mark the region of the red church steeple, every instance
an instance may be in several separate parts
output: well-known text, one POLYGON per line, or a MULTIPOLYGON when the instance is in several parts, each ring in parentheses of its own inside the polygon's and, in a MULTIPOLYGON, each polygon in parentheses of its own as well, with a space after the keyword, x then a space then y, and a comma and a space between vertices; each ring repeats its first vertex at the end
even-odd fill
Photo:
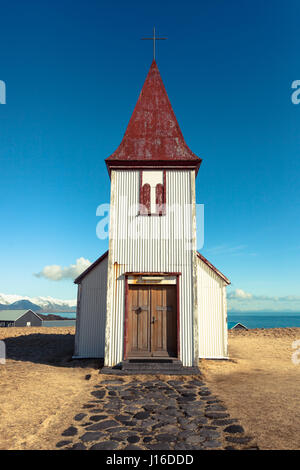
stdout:
POLYGON ((169 167, 195 169, 197 173, 202 160, 191 151, 185 142, 160 75, 156 62, 153 60, 138 100, 121 143, 117 149, 111 156, 106 159, 106 162, 109 172, 111 168, 126 168, 130 167, 139 168, 171 168, 169 167))

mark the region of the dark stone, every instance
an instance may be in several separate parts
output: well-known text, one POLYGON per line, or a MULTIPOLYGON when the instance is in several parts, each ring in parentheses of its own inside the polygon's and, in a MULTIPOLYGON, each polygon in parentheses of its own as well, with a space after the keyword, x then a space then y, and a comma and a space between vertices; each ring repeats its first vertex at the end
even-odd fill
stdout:
POLYGON ((210 405, 206 407, 206 411, 227 411, 227 408, 221 405, 210 405))
POLYGON ((228 433, 242 433, 244 432, 244 428, 241 426, 236 424, 232 424, 225 428, 224 431, 228 433))
POLYGON ((129 445, 123 450, 143 450, 141 447, 134 445, 129 445))
POLYGON ((102 442, 94 445, 89 449, 92 450, 113 450, 117 448, 119 444, 118 442, 114 441, 104 441, 102 442))
POLYGON ((102 438, 103 437, 105 437, 105 434, 101 432, 86 432, 85 434, 80 437, 80 440, 84 442, 96 441, 102 438))
POLYGON ((226 441, 237 444, 245 444, 249 443, 252 439, 251 437, 234 437, 228 436, 224 439, 226 439, 226 441))
POLYGON ((134 418, 140 420, 147 419, 150 415, 150 413, 146 411, 142 412, 139 412, 134 415, 134 418))
POLYGON ((71 426, 65 430, 62 434, 62 436, 75 436, 78 432, 76 427, 72 426, 71 426))
POLYGON ((127 439, 128 442, 131 443, 136 443, 140 441, 140 438, 136 435, 131 435, 133 436, 129 436, 127 439))
POLYGON ((200 429, 199 435, 203 436, 205 438, 213 439, 217 439, 221 437, 221 434, 218 432, 213 430, 205 429, 200 429))
POLYGON ((76 443, 71 447, 71 450, 86 450, 86 446, 82 443, 80 442, 76 443))
POLYGON ((147 436, 143 438, 143 442, 146 443, 148 443, 152 441, 153 439, 151 436, 147 436))
POLYGON ((98 422, 107 418, 107 415, 94 415, 90 417, 90 420, 96 422, 98 422))
POLYGON ((85 377, 85 380, 90 380, 91 376, 91 374, 87 374, 85 377))
POLYGON ((207 411, 206 413, 205 411, 205 416, 212 419, 219 419, 228 418, 230 415, 228 413, 216 412, 211 412, 207 411))
POLYGON ((78 414, 74 417, 75 422, 76 421, 80 421, 88 415, 84 413, 80 413, 78 414))
POLYGON ((167 442, 172 442, 176 441, 176 436, 175 436, 171 434, 166 433, 162 433, 155 436, 155 437, 158 441, 167 442))
POLYGON ((82 408, 86 409, 90 409, 95 407, 95 405, 89 404, 85 404, 85 406, 84 404, 82 408))
POLYGON ((228 450, 238 450, 233 446, 225 446, 225 448, 223 449, 228 450))
POLYGON ((203 397, 211 395, 211 392, 208 390, 202 390, 198 392, 199 395, 203 397))
POLYGON ((212 421, 212 424, 218 426, 226 426, 231 424, 237 422, 237 419, 216 419, 212 421))
POLYGON ((99 399, 102 399, 105 395, 105 391, 96 390, 96 391, 91 392, 92 395, 99 399))
POLYGON ((110 396, 116 396, 117 395, 115 391, 109 391, 108 394, 110 396))
POLYGON ((214 440, 210 440, 206 441, 202 444, 204 448, 217 448, 222 446, 221 442, 214 440))
POLYGON ((166 443, 168 442, 159 442, 161 443, 153 444, 149 444, 145 447, 150 450, 169 450, 171 449, 169 444, 166 443))
POLYGON ((115 419, 118 421, 122 422, 126 421, 125 422, 130 420, 131 418, 131 416, 129 415, 123 415, 122 414, 115 416, 115 419))
POLYGON ((106 420, 92 425, 86 428, 88 430, 94 431, 98 431, 113 427, 117 427, 118 425, 118 423, 116 421, 112 420, 106 420))
POLYGON ((73 442, 69 440, 61 440, 63 441, 59 441, 56 445, 57 448, 60 448, 65 446, 73 442))

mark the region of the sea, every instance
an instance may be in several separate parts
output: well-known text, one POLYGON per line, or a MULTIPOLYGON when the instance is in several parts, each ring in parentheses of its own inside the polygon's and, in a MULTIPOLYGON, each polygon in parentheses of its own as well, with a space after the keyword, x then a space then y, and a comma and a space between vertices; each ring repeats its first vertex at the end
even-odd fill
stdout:
POLYGON ((228 312, 228 329, 232 328, 236 323, 241 323, 249 329, 260 328, 273 328, 296 327, 300 327, 300 312, 258 312, 236 312, 232 313, 228 312))
MULTIPOLYGON (((260 328, 273 328, 296 327, 300 327, 300 312, 258 312, 233 312, 235 313, 228 312, 228 329, 232 328, 236 323, 241 323, 249 329, 260 328)), ((55 314, 69 319, 76 319, 76 312, 70 312, 66 313, 62 312, 55 312, 55 314)))

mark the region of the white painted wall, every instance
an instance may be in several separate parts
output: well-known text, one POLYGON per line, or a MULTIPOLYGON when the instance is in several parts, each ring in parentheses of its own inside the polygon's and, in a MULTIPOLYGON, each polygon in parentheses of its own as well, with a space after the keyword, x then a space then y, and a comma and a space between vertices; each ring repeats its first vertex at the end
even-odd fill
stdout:
POLYGON ((105 257, 97 266, 84 277, 78 287, 78 297, 76 325, 75 348, 75 356, 82 357, 87 357, 104 358, 105 332, 106 310, 107 275, 108 257, 105 257))
POLYGON ((191 204, 193 203, 193 170, 178 170, 166 171, 166 203, 170 206, 176 204, 180 207, 177 214, 167 208, 166 216, 138 216, 139 190, 139 172, 134 170, 111 170, 111 201, 109 259, 107 312, 105 365, 112 366, 119 363, 123 360, 125 288, 124 272, 181 272, 180 281, 180 358, 185 366, 192 366, 194 353, 193 338, 193 282, 192 277, 193 249, 196 241, 192 236, 193 221, 191 204))
POLYGON ((198 262, 198 273, 197 277, 198 287, 198 300, 199 322, 198 326, 199 338, 199 358, 217 358, 219 359, 228 357, 227 344, 227 317, 226 294, 226 284, 216 273, 199 258, 197 258, 198 262))

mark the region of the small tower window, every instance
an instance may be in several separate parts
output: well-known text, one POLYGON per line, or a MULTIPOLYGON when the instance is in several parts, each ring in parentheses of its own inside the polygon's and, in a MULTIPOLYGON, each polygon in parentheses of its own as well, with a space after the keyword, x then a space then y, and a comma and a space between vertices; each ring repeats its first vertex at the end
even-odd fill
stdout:
POLYGON ((146 183, 141 186, 140 195, 140 214, 143 215, 151 215, 151 199, 150 201, 151 195, 151 188, 150 184, 146 183))
POLYGON ((166 178, 165 171, 156 170, 154 171, 150 170, 140 171, 140 215, 165 215, 166 197, 166 185, 165 180, 166 178))

